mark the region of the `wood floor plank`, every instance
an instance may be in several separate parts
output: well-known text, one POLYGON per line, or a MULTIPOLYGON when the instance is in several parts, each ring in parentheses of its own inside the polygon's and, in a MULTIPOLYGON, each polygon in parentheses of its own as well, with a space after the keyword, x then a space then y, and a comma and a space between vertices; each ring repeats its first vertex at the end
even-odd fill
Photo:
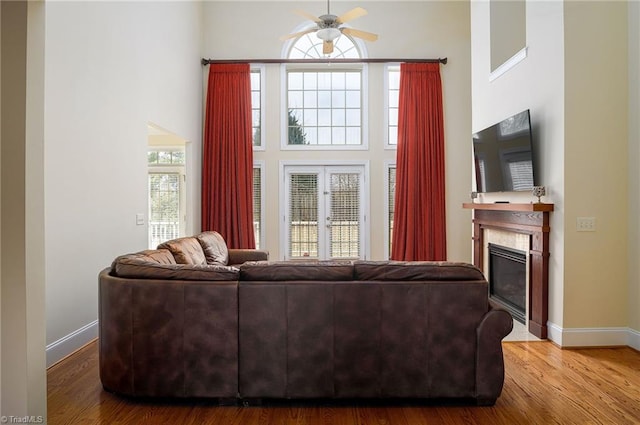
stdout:
POLYGON ((221 425, 378 425, 497 424, 640 424, 640 353, 628 347, 578 349, 564 350, 547 341, 539 342, 509 342, 503 344, 505 363, 505 382, 502 394, 493 407, 483 407, 445 403, 366 403, 290 402, 266 403, 261 406, 219 406, 216 401, 199 400, 159 401, 140 400, 122 397, 104 391, 99 381, 97 344, 94 342, 48 370, 48 424, 100 424, 119 425, 140 424, 221 425))

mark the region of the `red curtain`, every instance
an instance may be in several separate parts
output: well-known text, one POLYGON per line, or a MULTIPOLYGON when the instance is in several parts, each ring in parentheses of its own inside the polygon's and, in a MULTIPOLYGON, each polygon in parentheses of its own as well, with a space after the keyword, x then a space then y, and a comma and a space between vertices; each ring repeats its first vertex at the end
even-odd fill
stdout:
POLYGON ((441 261, 446 259, 445 184, 444 159, 444 133, 440 68, 438 63, 402 63, 400 76, 398 138, 396 169, 396 185, 394 223, 391 258, 395 260, 414 261, 422 260, 441 261))
POLYGON ((253 163, 250 70, 249 64, 211 64, 209 74, 203 147, 202 192, 202 231, 215 230, 223 236, 229 248, 255 248, 253 225, 253 163))

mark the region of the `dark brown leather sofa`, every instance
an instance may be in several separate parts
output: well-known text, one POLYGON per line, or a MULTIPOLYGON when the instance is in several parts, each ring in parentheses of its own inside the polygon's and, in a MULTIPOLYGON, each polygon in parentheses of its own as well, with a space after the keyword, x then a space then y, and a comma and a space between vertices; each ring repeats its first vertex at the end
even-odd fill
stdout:
MULTIPOLYGON (((364 261, 346 262, 286 262, 248 261, 236 267, 217 264, 172 264, 169 255, 176 260, 185 250, 183 240, 177 246, 120 257, 100 275, 100 374, 104 389, 131 396, 211 397, 245 399, 320 398, 440 398, 473 399, 480 405, 492 405, 502 392, 504 369, 501 341, 512 329, 512 318, 506 311, 489 307, 486 280, 475 266, 458 263, 364 261), (143 274, 133 273, 130 262, 139 262, 143 274)), ((251 260, 251 254, 244 252, 242 259, 251 260)))

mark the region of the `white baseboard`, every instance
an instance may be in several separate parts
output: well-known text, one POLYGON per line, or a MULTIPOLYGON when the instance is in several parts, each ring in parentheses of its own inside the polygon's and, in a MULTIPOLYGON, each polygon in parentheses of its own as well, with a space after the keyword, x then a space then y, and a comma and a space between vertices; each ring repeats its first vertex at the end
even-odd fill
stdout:
POLYGON ((640 351, 640 331, 635 330, 633 329, 629 329, 629 343, 628 345, 636 350, 640 351))
POLYGON ((98 321, 96 320, 56 341, 46 346, 46 352, 47 368, 58 362, 67 356, 71 354, 90 342, 98 336, 98 321))
POLYGON ((640 351, 640 332, 629 328, 562 328, 550 322, 548 324, 548 338, 562 347, 587 347, 610 346, 629 346, 640 351))

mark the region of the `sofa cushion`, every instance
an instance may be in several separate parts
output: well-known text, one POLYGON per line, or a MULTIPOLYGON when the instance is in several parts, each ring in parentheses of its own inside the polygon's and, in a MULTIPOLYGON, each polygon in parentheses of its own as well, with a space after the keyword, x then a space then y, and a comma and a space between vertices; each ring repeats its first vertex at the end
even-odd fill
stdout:
POLYGON ((135 256, 135 258, 139 258, 141 260, 158 263, 159 264, 176 264, 175 258, 169 250, 165 249, 149 249, 133 254, 127 254, 130 256, 135 256))
POLYGON ((241 280, 246 281, 348 281, 353 280, 353 263, 350 261, 316 261, 312 262, 284 261, 256 261, 254 262, 246 262, 240 266, 240 270, 241 280))
POLYGON ((126 278, 147 279, 170 280, 178 280, 237 281, 239 277, 239 270, 234 267, 202 264, 198 265, 178 264, 174 263, 157 261, 159 256, 161 261, 167 254, 171 256, 171 254, 150 253, 150 251, 142 251, 144 252, 124 255, 117 257, 112 264, 111 274, 118 277, 126 278))
POLYGON ((207 264, 216 264, 227 265, 229 261, 229 254, 227 245, 223 237, 218 232, 212 231, 205 231, 196 236, 196 238, 201 246, 205 256, 207 264))
POLYGON ((445 262, 413 261, 361 261, 354 262, 354 278, 358 280, 391 281, 454 281, 483 280, 485 279, 481 271, 476 267, 468 263, 445 262))
POLYGON ((207 263, 203 250, 198 240, 194 237, 185 237, 171 240, 158 245, 158 249, 166 249, 170 251, 178 264, 182 264, 203 265, 207 263))

